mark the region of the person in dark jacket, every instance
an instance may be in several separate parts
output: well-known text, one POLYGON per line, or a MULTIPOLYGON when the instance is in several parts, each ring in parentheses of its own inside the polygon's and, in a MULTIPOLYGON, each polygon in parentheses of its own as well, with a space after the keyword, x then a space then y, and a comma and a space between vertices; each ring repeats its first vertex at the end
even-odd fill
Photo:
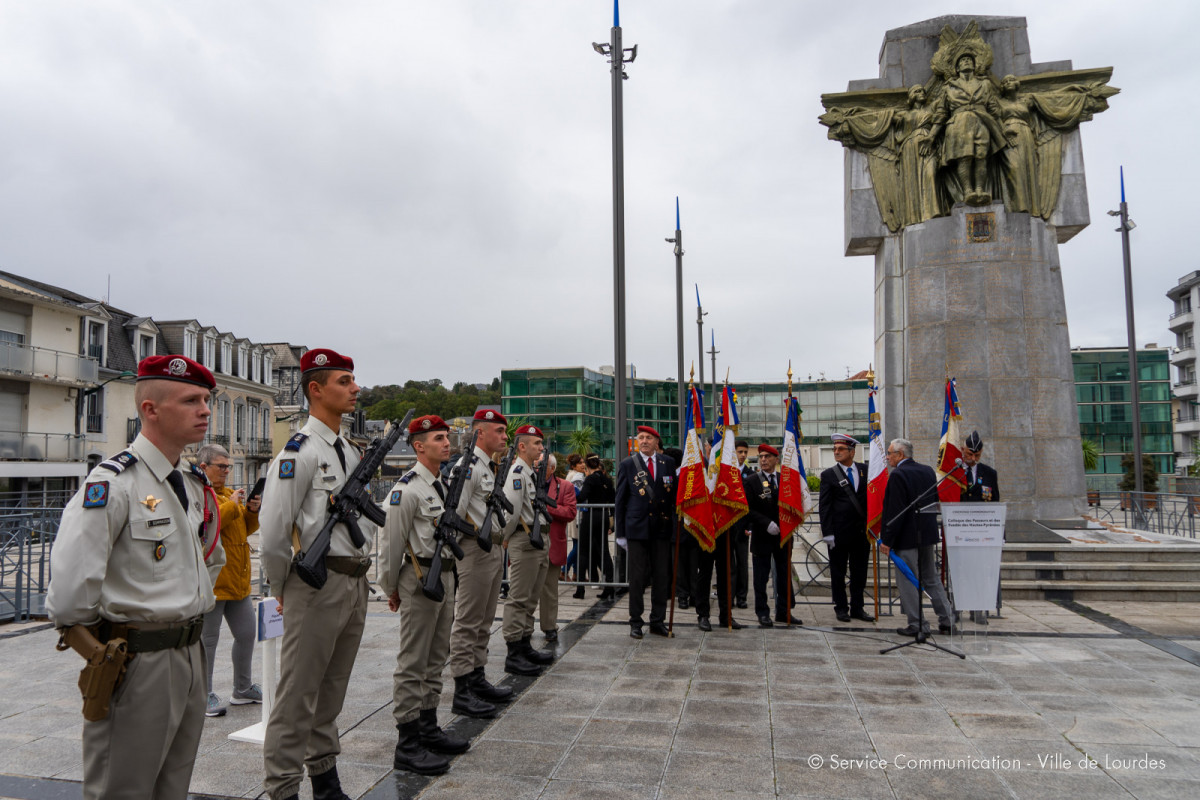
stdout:
POLYGON ((984 443, 978 432, 974 431, 966 438, 963 455, 966 488, 961 491, 961 502, 999 502, 1000 498, 997 471, 980 460, 984 443))
POLYGON ((580 585, 575 596, 582 599, 583 583, 604 581, 607 585, 602 588, 599 599, 612 600, 615 596, 613 581, 613 563, 608 547, 608 534, 613 516, 611 505, 615 502, 615 490, 612 479, 604 470, 603 462, 597 454, 589 454, 582 463, 586 475, 577 499, 581 510, 578 519, 580 535, 580 545, 577 566, 580 585), (609 506, 602 508, 588 508, 589 505, 609 506))
POLYGON ((858 441, 844 433, 832 434, 836 464, 821 473, 818 506, 823 537, 828 546, 832 596, 836 617, 840 622, 850 622, 852 618, 867 622, 874 622, 874 617, 866 613, 863 607, 870 549, 866 531, 867 478, 865 465, 853 461, 858 441), (850 575, 850 593, 847 601, 846 582, 847 567, 850 575))
POLYGON ((650 633, 668 637, 669 631, 665 622, 667 601, 670 590, 675 509, 675 464, 670 458, 658 452, 662 440, 656 430, 648 426, 638 426, 637 438, 638 452, 621 462, 617 472, 615 532, 618 541, 624 540, 628 552, 630 634, 635 640, 643 637, 644 592, 648 583, 651 589, 650 633))
MULTIPOLYGON (((790 604, 790 566, 787 559, 787 551, 781 542, 779 524, 779 477, 775 470, 778 462, 778 450, 769 444, 760 444, 758 448, 759 460, 759 471, 752 473, 752 477, 742 477, 749 508, 747 518, 751 532, 749 547, 753 564, 753 581, 756 613, 760 627, 773 627, 769 609, 766 585, 773 566, 777 582, 785 583, 784 591, 775 591, 775 622, 788 625, 788 608, 790 604)), ((792 624, 800 625, 799 619, 793 619, 792 624)))
MULTIPOLYGON (((888 447, 887 456, 891 468, 885 492, 882 514, 881 549, 884 555, 893 549, 919 579, 922 587, 929 595, 939 620, 939 633, 952 632, 953 613, 937 571, 935 551, 940 538, 935 515, 918 513, 920 508, 937 501, 937 476, 932 468, 912 460, 912 443, 905 439, 893 439, 888 447)), ((928 631, 928 622, 921 616, 919 591, 907 578, 900 578, 899 585, 902 609, 907 616, 908 626, 896 630, 899 635, 911 636, 928 631)))

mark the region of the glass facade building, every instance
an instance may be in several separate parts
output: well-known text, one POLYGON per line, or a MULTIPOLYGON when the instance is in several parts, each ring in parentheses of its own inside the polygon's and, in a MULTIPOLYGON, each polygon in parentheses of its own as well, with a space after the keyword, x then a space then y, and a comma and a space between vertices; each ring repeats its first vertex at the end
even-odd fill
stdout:
MULTIPOLYGON (((1072 351, 1072 358, 1081 436, 1096 443, 1100 452, 1100 462, 1096 470, 1087 473, 1088 488, 1107 490, 1115 489, 1124 472, 1120 462, 1124 455, 1133 451, 1133 429, 1128 350, 1124 348, 1078 348, 1072 351)), ((1161 477, 1175 471, 1172 422, 1172 397, 1168 350, 1164 348, 1148 348, 1137 351, 1142 446, 1144 454, 1150 454, 1161 477)))
MULTIPOLYGON (((523 419, 541 428, 557 452, 566 452, 570 433, 589 426, 595 431, 601 445, 595 450, 604 458, 617 457, 617 439, 614 428, 613 375, 581 367, 501 371, 502 392, 502 412, 506 417, 523 419)), ((868 435, 866 379, 839 381, 793 382, 793 394, 798 397, 803 415, 804 444, 815 446, 829 445, 829 434, 843 432, 865 442, 868 435)), ((748 382, 735 384, 740 418, 739 436, 754 445, 763 441, 781 443, 787 392, 787 383, 748 382)), ((631 395, 627 436, 632 436, 638 424, 652 425, 662 435, 664 447, 678 447, 678 389, 676 381, 634 378, 627 381, 631 395)), ((711 425, 712 398, 706 393, 706 424, 711 425)), ((827 462, 821 457, 820 466, 832 464, 831 450, 827 462)))

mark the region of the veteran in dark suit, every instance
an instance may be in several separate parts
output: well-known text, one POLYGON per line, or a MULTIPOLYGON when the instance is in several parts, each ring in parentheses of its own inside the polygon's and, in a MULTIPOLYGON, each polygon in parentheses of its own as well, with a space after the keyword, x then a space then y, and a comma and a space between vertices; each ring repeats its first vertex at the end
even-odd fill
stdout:
MULTIPOLYGON (((912 460, 912 443, 905 439, 893 439, 888 447, 887 456, 891 468, 885 493, 882 513, 881 548, 885 555, 893 549, 919 578, 921 586, 929 595, 939 620, 939 632, 951 633, 953 613, 936 568, 935 548, 940 540, 935 514, 918 514, 920 508, 937 501, 936 474, 932 468, 912 460)), ((898 634, 915 636, 920 631, 928 629, 928 623, 921 617, 918 590, 908 579, 900 578, 899 585, 902 609, 907 616, 908 626, 897 630, 898 634)))
MULTIPOLYGON (((786 625, 788 621, 788 607, 790 603, 790 568, 787 557, 787 549, 781 544, 779 522, 779 478, 776 468, 778 461, 778 450, 769 444, 760 444, 758 448, 760 469, 743 481, 749 509, 747 517, 751 530, 750 549, 753 567, 753 581, 755 600, 755 611, 760 627, 773 627, 766 588, 767 579, 774 566, 776 584, 775 601, 775 621, 786 625)), ((793 620, 793 624, 800 624, 798 620, 793 620)))
POLYGON ((658 452, 662 439, 653 427, 638 426, 636 439, 639 452, 621 462, 617 471, 615 507, 615 533, 618 540, 625 539, 628 555, 629 605, 631 636, 639 640, 643 635, 644 594, 648 582, 651 587, 650 632, 662 636, 670 635, 665 621, 667 601, 670 591, 673 535, 675 515, 675 463, 668 457, 658 452))
POLYGON ((984 444, 982 439, 976 430, 966 439, 963 454, 966 487, 961 492, 961 502, 998 502, 1000 498, 997 471, 980 461, 984 444))
POLYGON ((854 461, 858 441, 844 434, 832 434, 836 464, 821 473, 818 506, 823 537, 828 546, 832 596, 837 620, 848 623, 852 618, 872 623, 874 617, 866 613, 863 607, 870 549, 866 528, 867 481, 865 465, 854 461), (849 601, 845 590, 847 567, 850 575, 849 601))

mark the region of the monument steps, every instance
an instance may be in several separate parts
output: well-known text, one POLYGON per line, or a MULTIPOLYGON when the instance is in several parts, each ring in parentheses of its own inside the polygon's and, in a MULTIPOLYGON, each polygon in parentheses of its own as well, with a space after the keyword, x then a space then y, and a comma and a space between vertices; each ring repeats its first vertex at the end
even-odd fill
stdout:
POLYGON ((1004 598, 1015 599, 1133 600, 1140 601, 1191 602, 1200 601, 1200 545, 1189 542, 1125 545, 1076 543, 1067 544, 1006 544, 1002 557, 1001 574, 1004 598))

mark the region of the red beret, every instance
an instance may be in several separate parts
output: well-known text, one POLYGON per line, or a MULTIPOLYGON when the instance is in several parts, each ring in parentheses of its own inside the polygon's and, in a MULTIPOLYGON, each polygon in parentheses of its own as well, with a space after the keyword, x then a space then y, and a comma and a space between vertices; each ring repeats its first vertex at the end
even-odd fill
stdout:
POLYGON ((493 422, 507 424, 506 418, 499 411, 484 409, 480 409, 474 414, 473 421, 493 422))
POLYGON ((216 383, 213 374, 204 366, 191 359, 176 355, 158 355, 145 358, 138 364, 137 381, 155 379, 162 379, 180 381, 204 387, 210 390, 215 389, 216 383))
POLYGON ((764 443, 758 445, 758 451, 760 455, 764 453, 777 457, 780 455, 777 449, 769 444, 764 443))
POLYGON ((449 431, 450 427, 440 416, 434 415, 425 415, 412 420, 408 428, 408 432, 410 436, 435 431, 449 431))
POLYGON ((661 435, 653 427, 647 426, 637 426, 637 433, 647 433, 652 435, 657 438, 661 443, 661 435))
POLYGON ((515 432, 515 436, 532 436, 540 438, 544 438, 542 431, 537 427, 531 424, 520 426, 515 432))
POLYGON ((302 374, 310 371, 326 369, 350 371, 354 371, 354 363, 352 359, 342 355, 331 349, 316 349, 307 351, 300 360, 302 374))

